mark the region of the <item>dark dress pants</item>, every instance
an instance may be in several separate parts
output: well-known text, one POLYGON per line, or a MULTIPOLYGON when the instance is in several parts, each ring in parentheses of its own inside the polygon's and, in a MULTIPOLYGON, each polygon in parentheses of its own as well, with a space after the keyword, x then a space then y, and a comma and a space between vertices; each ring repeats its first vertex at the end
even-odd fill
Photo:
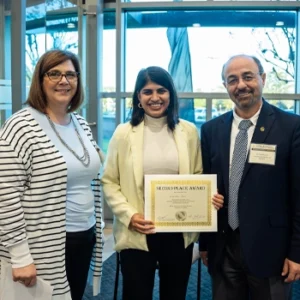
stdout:
POLYGON ((155 272, 158 266, 160 282, 160 300, 185 300, 186 291, 192 262, 193 244, 189 245, 185 250, 182 233, 159 233, 151 235, 147 235, 147 244, 150 252, 133 249, 128 249, 120 251, 121 269, 123 277, 123 300, 152 300, 155 272))
POLYGON ((70 287, 72 300, 82 300, 86 285, 90 263, 96 239, 95 238, 94 227, 86 231, 80 232, 67 232, 66 237, 66 270, 68 282, 70 287))
POLYGON ((242 256, 240 244, 240 234, 238 229, 235 231, 229 231, 227 242, 224 252, 223 260, 220 271, 212 275, 213 293, 213 300, 288 300, 291 285, 284 283, 282 276, 266 278, 257 278, 249 273, 242 256))

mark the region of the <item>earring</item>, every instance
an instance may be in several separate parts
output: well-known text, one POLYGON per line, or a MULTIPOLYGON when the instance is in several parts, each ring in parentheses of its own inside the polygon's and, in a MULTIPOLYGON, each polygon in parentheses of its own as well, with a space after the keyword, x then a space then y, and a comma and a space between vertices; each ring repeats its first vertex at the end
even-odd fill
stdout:
POLYGON ((142 108, 142 106, 140 102, 139 101, 138 106, 141 110, 142 108))

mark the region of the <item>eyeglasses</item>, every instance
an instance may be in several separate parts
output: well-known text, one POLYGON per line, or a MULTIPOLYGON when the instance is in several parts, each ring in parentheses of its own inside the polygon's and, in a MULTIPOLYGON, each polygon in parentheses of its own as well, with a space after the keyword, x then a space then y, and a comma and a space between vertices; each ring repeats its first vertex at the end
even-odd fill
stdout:
POLYGON ((50 71, 46 73, 45 73, 51 81, 56 82, 57 82, 61 81, 63 76, 65 77, 68 82, 75 82, 77 79, 80 73, 79 72, 75 72, 69 71, 64 74, 59 71, 50 71))
MULTIPOLYGON (((244 81, 242 82, 250 83, 255 80, 257 75, 262 75, 259 73, 255 73, 257 74, 252 73, 242 74, 241 79, 244 81)), ((230 76, 230 77, 226 79, 226 84, 229 86, 234 86, 238 84, 240 79, 240 78, 234 76, 230 76)))

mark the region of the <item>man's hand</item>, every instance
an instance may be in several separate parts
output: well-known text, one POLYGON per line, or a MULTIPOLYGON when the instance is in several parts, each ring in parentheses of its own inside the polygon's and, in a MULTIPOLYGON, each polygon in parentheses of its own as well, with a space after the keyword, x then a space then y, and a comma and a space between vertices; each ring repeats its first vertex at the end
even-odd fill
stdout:
POLYGON ((206 266, 208 266, 208 252, 206 251, 200 251, 200 256, 202 260, 202 263, 206 266))
POLYGON ((30 265, 24 267, 18 268, 13 268, 12 271, 13 280, 16 282, 19 282, 23 284, 27 287, 31 287, 35 285, 36 283, 36 274, 37 276, 36 268, 34 264, 30 264, 30 265))
POLYGON ((138 213, 137 213, 133 215, 130 222, 129 228, 143 234, 154 234, 155 232, 155 227, 153 222, 149 220, 145 220, 143 215, 138 213))
POLYGON ((300 264, 294 262, 286 258, 284 262, 283 270, 281 275, 283 276, 287 276, 284 282, 288 283, 299 280, 300 278, 300 264))
POLYGON ((213 206, 214 206, 216 210, 218 210, 223 207, 224 201, 224 196, 218 193, 216 194, 214 194, 212 200, 213 206))

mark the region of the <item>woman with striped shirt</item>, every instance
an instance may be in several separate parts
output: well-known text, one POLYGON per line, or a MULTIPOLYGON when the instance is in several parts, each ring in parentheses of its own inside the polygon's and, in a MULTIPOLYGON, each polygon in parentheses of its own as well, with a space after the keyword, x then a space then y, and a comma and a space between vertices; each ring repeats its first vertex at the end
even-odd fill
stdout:
POLYGON ((7 120, 0 132, 0 254, 1 266, 5 261, 12 264, 12 279, 28 287, 35 286, 37 277, 47 280, 53 288, 53 300, 81 300, 83 295, 89 271, 94 289, 94 295, 99 294, 102 263, 102 246, 100 188, 98 175, 101 164, 101 152, 93 139, 91 131, 85 120, 74 112, 83 102, 83 92, 79 61, 72 52, 58 50, 52 50, 45 53, 38 62, 34 72, 27 102, 28 106, 15 114, 7 120))

